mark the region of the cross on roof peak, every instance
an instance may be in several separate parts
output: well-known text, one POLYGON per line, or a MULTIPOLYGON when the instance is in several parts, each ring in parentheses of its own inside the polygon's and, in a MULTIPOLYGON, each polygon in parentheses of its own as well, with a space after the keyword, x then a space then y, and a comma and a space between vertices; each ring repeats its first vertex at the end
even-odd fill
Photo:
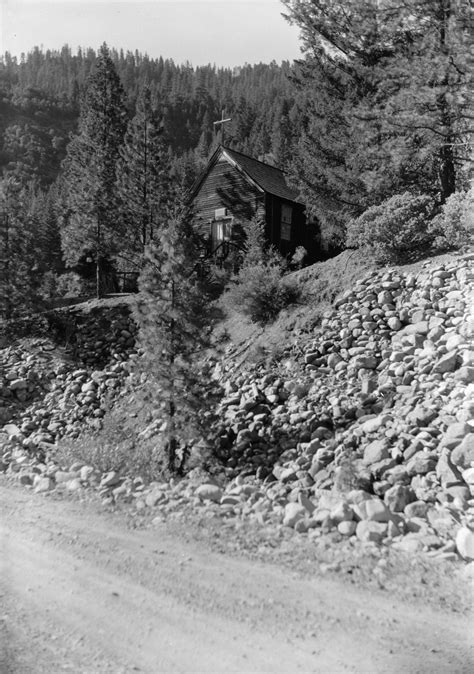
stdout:
POLYGON ((223 145, 224 141, 224 123, 229 122, 233 119, 229 117, 225 119, 225 109, 222 109, 221 118, 222 119, 213 122, 214 127, 217 129, 218 126, 221 125, 221 142, 223 145))

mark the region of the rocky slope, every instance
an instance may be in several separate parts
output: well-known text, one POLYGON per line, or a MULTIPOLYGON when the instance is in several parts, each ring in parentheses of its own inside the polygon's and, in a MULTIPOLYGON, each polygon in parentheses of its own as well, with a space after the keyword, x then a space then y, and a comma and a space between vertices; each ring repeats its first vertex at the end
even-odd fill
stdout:
MULTIPOLYGON (((49 355, 47 342, 38 340, 26 350, 12 347, 0 351, 0 419, 5 425, 0 437, 3 470, 36 490, 99 488, 106 502, 127 500, 138 510, 153 508, 160 514, 189 509, 218 514, 229 521, 247 519, 277 528, 290 527, 310 538, 331 533, 333 542, 347 538, 445 558, 474 560, 474 439, 473 254, 465 254, 443 264, 426 263, 416 275, 392 269, 371 273, 338 298, 319 326, 309 334, 296 335, 278 363, 235 370, 231 356, 216 365, 213 376, 224 384, 225 395, 220 404, 215 446, 210 449, 220 458, 224 470, 211 476, 196 468, 182 481, 147 485, 135 476, 112 472, 101 476, 91 465, 58 466, 52 459, 55 445, 65 436, 77 436, 86 426, 99 429, 106 409, 134 381, 132 334, 121 335, 128 345, 102 369, 81 367, 49 355)), ((198 463, 205 446, 193 447, 190 460, 198 463)), ((152 424, 147 436, 156 432, 152 424)))

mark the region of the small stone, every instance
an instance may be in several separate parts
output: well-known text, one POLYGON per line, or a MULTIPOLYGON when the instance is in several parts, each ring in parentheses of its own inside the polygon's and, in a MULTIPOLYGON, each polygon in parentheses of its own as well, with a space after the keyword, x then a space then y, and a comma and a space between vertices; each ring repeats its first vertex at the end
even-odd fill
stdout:
POLYGON ((90 466, 82 466, 80 470, 80 477, 81 481, 85 482, 89 481, 89 480, 94 472, 94 468, 90 466))
POLYGON ((452 516, 448 510, 440 510, 430 509, 427 513, 427 520, 434 531, 441 536, 445 536, 452 535, 453 527, 455 522, 452 516))
POLYGON ((309 521, 305 521, 304 519, 300 519, 294 523, 294 529, 299 533, 305 533, 308 531, 309 527, 309 521))
POLYGON ((349 521, 353 520, 354 512, 347 502, 342 502, 335 506, 330 512, 330 517, 335 523, 339 523, 345 521, 349 521))
POLYGON ((165 493, 161 490, 157 489, 153 489, 152 491, 148 493, 145 497, 145 502, 148 507, 153 507, 160 501, 165 497, 165 493))
POLYGON ((436 466, 436 475, 444 488, 460 483, 462 480, 461 474, 459 470, 451 461, 451 453, 449 449, 445 447, 442 451, 436 466))
POLYGON ((28 388, 28 383, 26 379, 21 378, 13 380, 9 383, 9 387, 11 391, 16 391, 28 388))
POLYGON ((463 483, 458 484, 453 484, 445 487, 445 494, 449 495, 453 501, 453 503, 457 503, 464 510, 464 506, 471 497, 470 489, 467 485, 463 483))
POLYGON ((456 380, 466 384, 474 383, 474 367, 470 366, 464 366, 455 371, 454 377, 456 380))
POLYGON ((43 493, 49 491, 53 486, 52 480, 48 477, 37 477, 34 482, 34 489, 35 493, 43 493))
POLYGON ((457 533, 456 538, 456 547, 459 554, 465 559, 469 561, 474 560, 474 532, 472 529, 465 527, 461 527, 457 533))
POLYGON ((472 468, 468 468, 462 472, 462 478, 464 481, 471 489, 474 488, 474 467, 470 467, 472 468))
POLYGON ((115 471, 110 471, 103 476, 100 483, 100 487, 112 487, 118 485, 122 479, 119 474, 115 471))
POLYGON ((378 359, 374 356, 367 356, 369 355, 364 356, 360 355, 355 357, 352 362, 354 368, 359 370, 364 369, 372 370, 376 368, 378 364, 378 359))
POLYGON ((413 500, 413 491, 408 487, 400 484, 396 484, 387 490, 384 495, 384 502, 392 512, 402 512, 409 503, 413 500))
POLYGON ((33 476, 29 474, 25 473, 21 473, 18 478, 19 483, 25 486, 28 486, 33 484, 33 476))
POLYGON ((447 448, 452 449, 462 443, 466 435, 470 433, 471 429, 467 423, 461 422, 457 422, 448 426, 448 427, 442 439, 442 446, 447 448))
POLYGON ((390 329, 394 331, 398 331, 402 328, 402 324, 398 317, 390 317, 387 322, 387 324, 390 329))
POLYGON ((283 521, 283 526, 294 527, 297 522, 304 518, 307 512, 303 506, 298 503, 288 503, 285 507, 285 511, 283 521))
POLYGON ((196 489, 195 494, 202 500, 207 500, 212 501, 217 503, 221 500, 222 496, 222 492, 221 488, 216 485, 212 484, 202 484, 196 489))
POLYGON ((400 536, 402 533, 402 531, 398 525, 392 520, 390 520, 387 524, 387 537, 390 538, 394 538, 400 536))
POLYGON ((368 444, 364 451, 364 455, 363 460, 364 465, 370 465, 386 459, 390 457, 390 453, 388 449, 386 440, 382 439, 383 440, 375 440, 368 444))
POLYGON ((384 502, 378 499, 372 499, 365 502, 366 514, 366 519, 370 521, 377 522, 387 522, 391 519, 391 514, 384 502))
POLYGON ((314 503, 305 495, 305 494, 302 493, 298 494, 298 501, 303 508, 311 515, 314 511, 316 507, 314 503))
POLYGON ((380 522, 363 520, 356 525, 356 535, 359 540, 363 542, 370 542, 381 543, 385 537, 387 532, 387 524, 380 522))
POLYGON ((433 372, 438 373, 442 373, 451 372, 456 369, 457 361, 458 356, 456 351, 447 354, 438 360, 438 361, 433 368, 433 372))
POLYGON ((64 483, 65 483, 77 476, 75 474, 68 471, 63 471, 59 470, 55 472, 54 477, 57 484, 64 483))
POLYGON ((426 517, 427 512, 429 508, 429 505, 423 501, 415 501, 405 506, 404 513, 407 518, 419 517, 421 518, 426 517))
POLYGON ((355 533, 357 528, 357 523, 354 521, 344 520, 338 523, 337 529, 340 533, 345 536, 351 536, 355 533))
POLYGON ((418 537, 409 534, 404 536, 401 541, 394 542, 393 547, 398 550, 402 551, 409 554, 413 554, 419 552, 423 549, 423 545, 422 540, 418 537))
POLYGON ((451 462, 461 470, 469 468, 474 461, 474 433, 468 433, 463 439, 459 445, 454 448, 451 454, 451 462))
POLYGON ((65 485, 67 490, 72 492, 77 491, 82 489, 82 484, 80 479, 78 478, 74 478, 65 483, 65 485))
POLYGON ((21 435, 21 430, 14 424, 6 424, 3 428, 3 432, 7 434, 10 438, 21 435))

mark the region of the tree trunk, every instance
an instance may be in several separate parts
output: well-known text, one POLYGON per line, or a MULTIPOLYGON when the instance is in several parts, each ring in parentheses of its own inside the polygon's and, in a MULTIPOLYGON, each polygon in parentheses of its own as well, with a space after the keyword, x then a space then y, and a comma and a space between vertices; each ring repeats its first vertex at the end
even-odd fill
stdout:
POLYGON ((174 418, 176 409, 174 400, 171 399, 169 402, 169 435, 167 444, 167 448, 168 468, 171 473, 175 473, 176 469, 176 460, 177 440, 175 435, 175 431, 174 418))
MULTIPOLYGON (((439 150, 440 167, 438 172, 440 184, 441 198, 443 204, 449 196, 455 192, 456 184, 456 171, 454 161, 453 145, 454 133, 452 133, 453 125, 453 120, 449 104, 447 98, 447 94, 449 90, 449 79, 447 72, 441 82, 443 90, 438 99, 438 107, 440 111, 440 117, 441 123, 447 134, 446 141, 439 150)), ((439 34, 441 52, 447 57, 449 54, 449 48, 447 34, 448 23, 451 15, 451 4, 450 0, 442 0, 438 5, 440 29, 439 34)))
POLYGON ((449 196, 455 192, 456 186, 456 173, 454 163, 452 144, 444 144, 440 150, 440 166, 438 174, 439 176, 441 196, 441 202, 444 203, 449 196))
POLYGON ((10 231, 9 229, 10 225, 8 213, 3 215, 3 230, 4 250, 2 263, 3 271, 2 277, 0 280, 2 288, 4 292, 4 303, 1 309, 1 311, 6 319, 10 319, 12 314, 11 289, 10 264, 11 251, 10 253, 10 231))
POLYGON ((100 238, 101 234, 100 221, 100 215, 97 218, 96 243, 96 298, 99 299, 101 298, 101 279, 100 256, 100 238))

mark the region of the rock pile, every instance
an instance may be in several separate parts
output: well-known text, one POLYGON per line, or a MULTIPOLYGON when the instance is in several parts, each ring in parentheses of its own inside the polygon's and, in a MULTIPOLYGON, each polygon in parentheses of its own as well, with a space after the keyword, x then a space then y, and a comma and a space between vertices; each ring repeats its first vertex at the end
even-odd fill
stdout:
MULTIPOLYGON (((215 450, 225 467, 225 479, 216 480, 196 472, 180 483, 145 485, 140 478, 113 473, 101 475, 88 466, 35 465, 34 474, 25 455, 4 455, 3 464, 38 491, 59 487, 74 490, 96 485, 106 502, 126 499, 138 509, 205 508, 224 518, 250 518, 268 526, 289 527, 309 537, 325 534, 391 546, 410 552, 423 550, 435 556, 474 558, 474 348, 472 343, 473 255, 465 255, 443 265, 428 264, 416 275, 390 271, 372 273, 341 296, 311 335, 296 335, 293 344, 285 350, 281 362, 270 369, 263 364, 224 381, 226 393, 220 405, 215 450)), ((4 435, 16 435, 16 447, 40 447, 64 435, 77 435, 85 423, 100 423, 104 397, 118 393, 133 367, 121 356, 103 370, 69 369, 62 363, 47 377, 31 362, 11 351, 2 375, 3 419, 8 421, 11 399, 28 406, 21 410, 16 427, 5 426, 4 435)), ((225 375, 225 364, 219 365, 214 376, 225 375)))
POLYGON ((61 334, 75 360, 88 367, 103 367, 111 362, 127 360, 130 355, 136 353, 136 336, 137 328, 130 312, 130 304, 119 304, 112 307, 95 307, 87 311, 80 307, 58 310, 52 321, 61 334))
POLYGON ((407 550, 425 549, 447 553, 454 551, 453 535, 462 523, 457 540, 460 554, 472 559, 474 512, 474 362, 472 301, 473 297, 472 254, 450 264, 425 268, 418 276, 389 272, 373 273, 336 301, 335 310, 326 314, 319 329, 303 344, 301 338, 286 354, 286 369, 271 373, 262 368, 227 384, 227 396, 222 405, 221 451, 227 458, 230 478, 251 464, 263 482, 250 478, 241 483, 233 481, 222 497, 222 507, 240 512, 248 508, 261 519, 269 518, 303 532, 337 529, 341 536, 357 536, 360 540, 390 543, 407 550))
POLYGON ((38 339, 32 342, 28 350, 9 347, 1 351, 0 388, 0 419, 4 425, 0 438, 4 464, 12 457, 15 449, 23 450, 40 458, 45 456, 61 437, 78 437, 85 428, 100 429, 107 407, 121 392, 130 374, 131 362, 116 361, 103 370, 78 369, 73 365, 52 354, 55 348, 48 340, 38 339))

